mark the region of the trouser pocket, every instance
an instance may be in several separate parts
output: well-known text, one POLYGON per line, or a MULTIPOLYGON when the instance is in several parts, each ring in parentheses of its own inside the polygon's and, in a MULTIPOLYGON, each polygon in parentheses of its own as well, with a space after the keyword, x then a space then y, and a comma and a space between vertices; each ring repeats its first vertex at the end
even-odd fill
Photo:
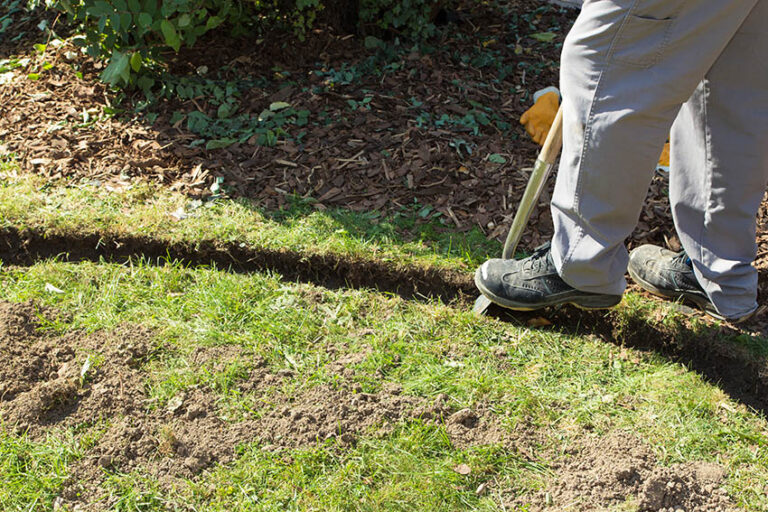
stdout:
POLYGON ((675 19, 671 18, 660 19, 646 16, 629 15, 619 30, 612 48, 611 61, 644 68, 650 67, 657 63, 663 54, 670 37, 675 19))

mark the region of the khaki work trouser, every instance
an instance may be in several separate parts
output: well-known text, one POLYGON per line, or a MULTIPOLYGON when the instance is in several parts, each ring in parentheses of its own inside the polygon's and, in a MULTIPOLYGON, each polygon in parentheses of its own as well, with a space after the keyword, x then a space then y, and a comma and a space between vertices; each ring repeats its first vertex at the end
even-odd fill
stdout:
POLYGON ((677 233, 694 266, 695 274, 722 316, 737 317, 756 309, 757 273, 752 264, 756 256, 756 214, 768 180, 768 0, 586 0, 576 23, 566 39, 562 54, 561 75, 564 115, 564 147, 551 207, 555 226, 552 250, 554 262, 565 282, 579 289, 597 293, 621 294, 624 290, 628 256, 624 242, 636 225, 662 146, 671 129, 670 199, 677 233))

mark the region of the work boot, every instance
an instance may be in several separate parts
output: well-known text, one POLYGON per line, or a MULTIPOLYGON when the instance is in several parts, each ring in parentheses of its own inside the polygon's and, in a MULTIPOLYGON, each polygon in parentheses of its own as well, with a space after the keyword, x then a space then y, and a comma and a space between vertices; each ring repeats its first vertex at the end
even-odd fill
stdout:
POLYGON ((727 319, 719 313, 698 281, 694 273, 691 260, 684 251, 675 252, 656 246, 648 244, 635 249, 630 253, 628 271, 632 279, 645 290, 659 296, 676 300, 684 300, 693 303, 712 317, 736 323, 744 321, 751 317, 753 313, 734 319, 727 319))
POLYGON ((552 260, 549 242, 537 248, 530 257, 520 260, 493 259, 485 262, 475 273, 475 283, 480 292, 492 302, 500 306, 515 310, 528 311, 563 304, 572 304, 583 309, 603 309, 613 307, 621 301, 621 295, 597 294, 578 290, 565 283, 557 272, 552 260))

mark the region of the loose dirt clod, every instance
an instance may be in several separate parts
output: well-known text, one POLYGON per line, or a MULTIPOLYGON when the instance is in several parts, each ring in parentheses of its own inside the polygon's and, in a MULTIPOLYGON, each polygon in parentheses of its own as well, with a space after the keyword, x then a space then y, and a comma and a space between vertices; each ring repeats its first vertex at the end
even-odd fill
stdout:
POLYGON ((639 508, 643 511, 677 512, 679 510, 702 512, 719 512, 728 509, 730 502, 726 493, 720 486, 725 476, 724 470, 716 464, 700 462, 655 468, 643 484, 639 496, 639 508))
POLYGON ((565 463, 559 472, 560 478, 556 488, 551 491, 556 502, 565 503, 577 498, 594 503, 607 503, 623 501, 627 496, 637 494, 643 479, 654 467, 655 459, 649 448, 634 437, 612 436, 607 438, 597 440, 594 445, 587 441, 573 459, 565 463))
POLYGON ((454 446, 463 449, 471 446, 486 445, 500 445, 512 450, 521 452, 528 458, 526 446, 533 441, 533 436, 524 428, 519 427, 513 430, 503 425, 501 419, 483 407, 477 409, 462 409, 448 416, 446 422, 446 429, 454 446))
POLYGON ((140 328, 107 334, 99 333, 85 336, 78 332, 69 333, 61 337, 48 337, 38 331, 40 317, 54 314, 30 303, 16 304, 0 303, 0 416, 10 425, 15 425, 18 431, 26 431, 33 437, 40 435, 46 427, 59 426, 66 427, 86 422, 91 424, 101 418, 132 413, 142 408, 141 401, 144 397, 143 380, 137 369, 151 352, 151 334, 140 328))
POLYGON ((569 452, 567 457, 556 470, 556 477, 546 490, 534 498, 534 506, 531 510, 557 510, 567 506, 568 510, 591 511, 603 510, 631 499, 637 501, 640 512, 728 512, 735 509, 722 486, 725 475, 724 469, 716 464, 700 462, 661 467, 657 465, 656 457, 647 445, 631 434, 620 432, 604 437, 585 439, 569 452))
POLYGON ((293 447, 307 445, 335 438, 343 444, 354 444, 358 435, 374 427, 379 435, 384 435, 392 431, 394 424, 412 415, 419 416, 427 413, 422 406, 423 400, 417 398, 383 393, 356 393, 344 390, 336 390, 324 385, 304 391, 296 400, 270 412, 260 419, 262 440, 273 444, 293 447))

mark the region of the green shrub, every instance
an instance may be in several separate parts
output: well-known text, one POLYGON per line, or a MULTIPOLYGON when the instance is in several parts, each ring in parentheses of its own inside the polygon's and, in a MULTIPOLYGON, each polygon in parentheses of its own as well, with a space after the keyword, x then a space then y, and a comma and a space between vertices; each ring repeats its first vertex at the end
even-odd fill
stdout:
POLYGON ((435 30, 433 20, 441 4, 441 0, 360 0, 359 18, 361 27, 364 33, 370 32, 373 27, 383 32, 393 31, 408 38, 422 39, 432 36, 435 30))
MULTIPOLYGON (((273 24, 281 19, 285 21, 286 17, 277 4, 266 4, 258 0, 251 2, 230 0, 59 0, 54 6, 64 11, 83 28, 84 37, 74 39, 76 43, 86 47, 90 56, 108 58, 109 62, 102 74, 102 80, 114 85, 137 85, 143 89, 151 88, 153 81, 150 77, 160 60, 160 54, 170 48, 178 52, 182 46, 193 46, 202 35, 221 26, 227 26, 235 36, 248 32, 258 23, 273 24)), ((290 22, 293 29, 300 35, 310 26, 320 5, 318 0, 294 0, 290 13, 295 16, 290 22)))
POLYGON ((170 49, 178 52, 182 46, 192 47, 201 36, 214 29, 226 29, 234 36, 261 32, 268 28, 292 31, 297 37, 302 38, 315 22, 319 13, 329 5, 332 12, 347 16, 351 9, 356 10, 358 32, 372 33, 374 29, 383 32, 390 31, 408 38, 422 39, 434 33, 433 17, 440 0, 168 0, 55 0, 54 7, 64 11, 82 28, 83 36, 75 39, 75 43, 87 48, 89 55, 109 59, 101 77, 105 82, 118 86, 137 86, 146 91, 152 88, 162 66, 162 53, 170 49))

